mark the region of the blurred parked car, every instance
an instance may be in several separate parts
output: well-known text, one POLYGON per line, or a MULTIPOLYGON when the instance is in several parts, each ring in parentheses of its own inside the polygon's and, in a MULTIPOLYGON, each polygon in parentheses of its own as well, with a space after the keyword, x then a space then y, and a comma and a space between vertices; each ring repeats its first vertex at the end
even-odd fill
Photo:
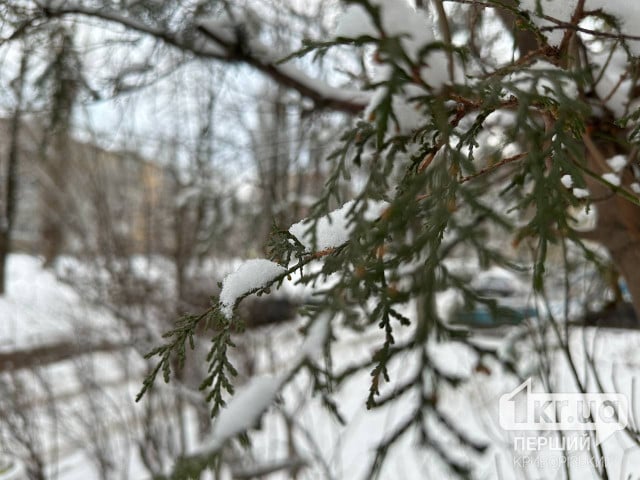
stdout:
POLYGON ((480 272, 471 281, 471 288, 483 301, 476 302, 471 308, 460 305, 454 311, 450 321, 452 324, 463 325, 478 328, 492 328, 504 325, 516 325, 522 323, 526 318, 536 317, 536 310, 529 291, 517 276, 507 270, 497 267, 493 267, 488 270, 480 272))

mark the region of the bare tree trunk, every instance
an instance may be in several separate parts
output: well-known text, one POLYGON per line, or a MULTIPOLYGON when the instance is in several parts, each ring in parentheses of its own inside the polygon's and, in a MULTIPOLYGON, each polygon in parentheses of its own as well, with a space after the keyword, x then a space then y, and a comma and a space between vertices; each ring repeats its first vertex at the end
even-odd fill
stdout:
POLYGON ((15 218, 17 203, 19 149, 20 147, 19 140, 23 98, 24 77, 26 73, 28 57, 28 53, 23 51, 16 88, 16 106, 10 128, 10 141, 6 169, 6 183, 4 207, 3 215, 0 219, 0 295, 4 295, 6 291, 6 277, 7 259, 11 249, 11 240, 15 218))
POLYGON ((81 344, 70 341, 60 341, 55 343, 45 344, 23 349, 16 349, 5 352, 0 352, 0 372, 8 372, 36 368, 71 359, 79 356, 101 352, 111 352, 123 350, 130 345, 105 341, 97 343, 85 342, 81 344))
MULTIPOLYGON (((607 249, 615 266, 626 281, 637 318, 640 319, 640 208, 628 200, 614 193, 609 187, 590 177, 585 177, 594 204, 597 208, 597 223, 594 231, 590 232, 588 238, 601 244, 607 249)), ((625 143, 615 141, 616 135, 624 139, 625 132, 621 129, 617 135, 611 134, 612 138, 594 139, 587 135, 584 136, 586 151, 587 166, 591 171, 599 176, 610 171, 606 163, 606 159, 621 153, 620 148, 625 143)), ((622 174, 622 185, 629 185, 633 180, 631 169, 626 169, 622 174)))
POLYGON ((44 257, 44 267, 51 267, 62 250, 65 239, 62 215, 64 215, 63 198, 66 190, 65 186, 66 178, 65 179, 67 156, 69 151, 67 143, 66 131, 55 132, 52 144, 52 152, 44 152, 43 165, 44 177, 41 186, 41 227, 40 231, 42 252, 44 257))
POLYGON ((256 164, 258 168, 263 210, 266 220, 261 224, 262 231, 261 235, 263 247, 267 245, 270 235, 273 222, 279 225, 285 225, 289 221, 285 217, 283 205, 286 201, 289 190, 290 143, 293 143, 287 123, 287 108, 284 102, 284 89, 279 84, 274 91, 267 89, 269 102, 266 106, 261 106, 258 112, 259 123, 255 137, 256 141, 253 147, 256 164))
POLYGON ((52 83, 51 92, 51 114, 47 134, 51 135, 51 144, 45 140, 43 147, 43 169, 45 176, 41 191, 42 209, 41 237, 46 267, 51 266, 62 250, 65 242, 65 228, 64 224, 65 206, 69 168, 69 133, 73 111, 81 80, 81 65, 76 56, 74 47, 72 29, 60 26, 52 31, 50 38, 52 53, 54 57, 51 67, 50 79, 52 83), (48 151, 50 145, 52 152, 48 151))

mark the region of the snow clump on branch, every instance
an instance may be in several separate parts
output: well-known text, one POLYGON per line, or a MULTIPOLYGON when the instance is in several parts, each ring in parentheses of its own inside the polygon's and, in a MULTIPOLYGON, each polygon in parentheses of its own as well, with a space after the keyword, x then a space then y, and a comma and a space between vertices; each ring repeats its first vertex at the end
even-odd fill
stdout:
MULTIPOLYGON (((321 251, 337 247, 348 241, 354 228, 354 224, 351 219, 355 214, 356 201, 353 200, 346 203, 341 207, 320 218, 315 224, 307 219, 304 219, 299 222, 292 225, 289 230, 290 234, 297 238, 307 251, 321 251)), ((385 202, 379 201, 377 202, 368 202, 363 215, 364 221, 374 221, 389 205, 385 202)))
POLYGON ((606 160, 608 165, 613 171, 617 173, 621 171, 621 170, 625 168, 628 162, 626 155, 616 155, 606 160))
POLYGON ((264 259, 252 259, 243 262, 236 271, 226 276, 223 281, 222 290, 220 294, 221 311, 229 320, 233 315, 233 310, 238 298, 256 289, 266 286, 267 283, 286 272, 285 268, 274 262, 264 259))
POLYGON ((252 378, 243 386, 236 393, 225 409, 221 411, 213 428, 212 434, 206 443, 196 450, 196 453, 209 453, 219 450, 226 441, 244 432, 258 423, 263 414, 273 403, 283 383, 284 378, 265 375, 252 378))

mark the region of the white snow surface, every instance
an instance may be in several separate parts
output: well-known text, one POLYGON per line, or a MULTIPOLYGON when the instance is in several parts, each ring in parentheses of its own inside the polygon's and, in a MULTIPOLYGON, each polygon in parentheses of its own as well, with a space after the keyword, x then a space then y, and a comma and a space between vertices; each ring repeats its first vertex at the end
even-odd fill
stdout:
MULTIPOLYGON (((322 251, 331 248, 337 247, 348 241, 353 230, 353 225, 351 221, 353 213, 351 213, 356 201, 352 200, 318 220, 315 226, 315 246, 312 229, 313 223, 305 219, 292 225, 288 231, 299 240, 305 247, 309 251, 322 251)), ((368 202, 363 217, 366 221, 374 221, 388 206, 387 202, 377 201, 375 202, 368 202)))
MULTIPOLYGON (((338 385, 332 395, 348 424, 346 428, 338 424, 323 406, 318 396, 312 396, 314 380, 302 372, 285 385, 281 383, 302 351, 314 352, 330 324, 313 324, 303 342, 290 324, 252 333, 259 343, 250 348, 255 357, 256 377, 238 390, 214 426, 216 444, 254 425, 262 417, 263 430, 252 432, 252 455, 246 458, 248 466, 254 454, 257 464, 268 464, 289 455, 288 431, 283 423, 281 410, 268 408, 279 394, 283 399, 283 408, 292 418, 300 456, 309 460, 309 467, 300 471, 300 480, 319 478, 364 478, 378 442, 393 433, 411 413, 420 399, 411 393, 398 397, 397 401, 377 409, 366 410, 364 406, 371 380, 368 368, 338 385)), ((491 373, 472 373, 478 356, 455 343, 443 341, 429 348, 429 353, 440 369, 465 376, 473 374, 471 380, 458 388, 443 385, 437 395, 442 414, 470 436, 490 445, 483 457, 470 454, 437 422, 428 423, 429 430, 445 449, 466 458, 474 469, 474 478, 562 478, 562 452, 548 448, 533 452, 514 451, 513 433, 502 430, 499 424, 499 397, 514 390, 520 382, 489 358, 485 359, 491 373), (520 469, 516 460, 521 453, 532 462, 520 469)), ((143 418, 142 405, 133 403, 132 398, 139 388, 141 375, 126 376, 116 385, 111 375, 118 367, 108 355, 99 355, 93 363, 100 375, 95 379, 109 394, 99 399, 97 412, 94 403, 64 395, 59 435, 70 438, 71 451, 58 450, 47 471, 47 478, 74 480, 100 477, 79 433, 92 414, 105 421, 109 433, 107 449, 113 449, 117 478, 150 478, 138 457, 138 438, 125 437, 123 432, 132 432, 137 418, 143 418)), ((12 255, 9 264, 9 286, 7 298, 0 299, 2 345, 29 338, 24 332, 59 333, 56 327, 69 311, 62 307, 79 306, 77 295, 41 268, 38 258, 12 255), (55 304, 56 295, 66 298, 55 304)), ((627 395, 634 412, 638 404, 634 392, 640 334, 633 330, 595 329, 575 330, 570 339, 571 350, 581 375, 589 375, 584 349, 590 350, 605 389, 627 395)), ((451 478, 451 472, 444 470, 436 454, 419 448, 419 435, 408 432, 391 451, 379 478, 451 478)), ((384 333, 375 327, 362 332, 350 332, 335 322, 331 326, 336 339, 332 347, 336 370, 362 362, 378 349, 384 340, 384 333)), ((610 478, 632 478, 640 469, 640 448, 629 440, 623 431, 603 443, 610 478)), ((494 336, 474 336, 479 345, 498 348, 500 354, 515 361, 512 352, 517 350, 520 366, 524 367, 529 357, 535 358, 536 341, 521 341, 522 329, 514 328, 494 336)), ((64 362, 58 365, 42 367, 41 374, 55 380, 56 394, 76 390, 81 396, 90 386, 72 379, 73 362, 64 362)), ((385 395, 416 374, 417 358, 415 352, 393 358, 389 365, 391 383, 382 385, 385 395)), ((552 350, 558 392, 572 393, 576 388, 563 352, 552 350)), ((590 451, 570 451, 572 478, 596 478, 589 463, 590 451)), ((186 416, 189 438, 188 454, 201 451, 195 411, 186 416)), ((78 320, 93 324, 97 311, 90 310, 78 320)), ((397 329, 397 341, 403 341, 412 330, 397 329)), ((224 465, 220 480, 235 478, 224 465)), ((412 303, 402 312, 413 318, 415 307, 412 303)), ((34 433, 43 437, 57 434, 46 429, 34 433)), ((288 478, 287 473, 274 474, 272 478, 288 478)), ((130 369, 132 363, 130 355, 123 365, 130 369)), ((135 370, 146 371, 142 361, 135 370)), ((460 265, 472 263, 471 259, 462 259, 460 265)), ((593 376, 587 382, 594 389, 593 376)), ((439 299, 438 308, 447 306, 439 299)))
POLYGON ((567 188, 571 188, 573 185, 573 180, 571 176, 572 175, 566 174, 561 177, 561 183, 567 188))
POLYGON ((606 173, 602 175, 602 178, 606 181, 616 186, 620 186, 621 181, 618 175, 614 173, 606 173))
MULTIPOLYGON (((113 456, 119 460, 114 466, 113 475, 123 478, 145 478, 147 472, 136 451, 131 448, 141 437, 133 420, 143 412, 141 405, 133 402, 147 369, 142 358, 130 349, 115 352, 88 354, 53 363, 44 363, 32 371, 27 369, 12 373, 2 371, 3 380, 15 375, 22 382, 29 399, 21 408, 28 421, 24 428, 32 429, 34 441, 43 456, 46 478, 65 480, 100 478, 90 450, 104 439, 105 457, 113 456), (59 420, 53 421, 49 412, 54 412, 59 420), (93 429, 93 438, 87 431, 93 429)), ((0 350, 4 353, 41 346, 51 346, 63 341, 82 343, 108 341, 114 342, 131 340, 129 331, 123 328, 121 322, 106 311, 87 303, 68 285, 62 282, 49 270, 42 269, 42 259, 24 254, 11 254, 7 261, 7 294, 0 297, 0 350)), ((9 440, 1 453, 15 454, 22 451, 9 440)), ((0 425, 0 432, 4 436, 8 424, 0 425)), ((28 478, 21 474, 18 479, 28 478)))
POLYGON ((223 282, 222 289, 220 296, 220 301, 222 305, 222 313, 228 318, 233 317, 233 309, 238 298, 251 290, 265 286, 269 282, 286 271, 286 269, 274 262, 264 259, 252 259, 243 262, 236 271, 226 276, 223 282))
POLYGON ((636 194, 640 194, 640 183, 636 182, 633 182, 630 186, 634 193, 635 192, 636 194))
MULTIPOLYGON (((474 456, 468 453, 456 442, 449 442, 450 434, 436 422, 428 424, 432 434, 442 441, 443 446, 463 456, 474 468, 473 478, 498 478, 502 471, 502 478, 558 478, 558 452, 548 449, 531 453, 542 458, 538 472, 534 467, 520 468, 513 458, 522 453, 513 449, 513 433, 502 430, 498 423, 500 395, 514 390, 520 382, 493 361, 487 360, 490 374, 472 373, 479 357, 454 342, 443 342, 430 347, 429 352, 438 367, 451 374, 474 377, 469 383, 459 388, 440 388, 438 404, 444 416, 471 436, 491 446, 484 456, 474 456)), ((284 406, 292 406, 294 424, 306 427, 318 447, 303 445, 300 454, 313 459, 319 454, 328 462, 333 478, 364 478, 378 442, 392 434, 414 408, 419 399, 413 394, 398 397, 397 402, 380 409, 366 410, 363 405, 371 381, 369 371, 365 369, 351 379, 340 384, 333 395, 348 424, 347 428, 340 427, 322 407, 318 397, 301 402, 302 396, 311 393, 313 381, 305 374, 299 375, 281 389, 284 406)), ((625 358, 632 359, 640 338, 635 332, 625 331, 588 329, 572 335, 571 346, 578 365, 582 366, 584 345, 592 346, 599 366, 606 376, 615 371, 620 381, 616 390, 626 394, 631 388, 630 378, 634 367, 624 369, 625 358)), ((397 443, 383 469, 380 478, 451 478, 451 473, 443 469, 435 454, 418 449, 417 435, 409 434, 397 443)), ((368 358, 383 339, 383 334, 373 329, 355 334, 344 331, 337 325, 334 333, 339 340, 333 345, 336 365, 349 366, 368 358)), ((253 445, 266 462, 278 456, 274 451, 278 449, 285 455, 287 434, 277 410, 267 410, 262 420, 263 430, 252 432, 253 445)), ((526 370, 528 348, 534 349, 534 343, 527 347, 522 344, 522 329, 510 329, 494 336, 474 336, 476 343, 489 347, 497 347, 501 355, 513 359, 513 353, 518 352, 519 363, 526 370)), ((620 433, 604 444, 611 469, 611 478, 622 478, 639 467, 640 449, 633 446, 633 455, 627 463, 623 456, 628 451, 622 445, 624 434, 620 433)), ((414 351, 395 359, 390 364, 391 384, 384 385, 385 393, 391 393, 399 385, 416 374, 417 359, 414 351)), ((283 328, 275 341, 276 366, 264 366, 265 370, 280 372, 288 369, 292 358, 297 358, 298 339, 289 337, 283 328)), ((556 365, 560 392, 574 392, 575 388, 562 353, 553 358, 556 365)), ((571 464, 572 478, 595 478, 587 462, 576 462, 571 464)), ((320 474, 318 464, 304 472, 300 478, 328 478, 329 474, 320 474)), ((585 455, 590 452, 574 451, 569 455, 585 455)), ((398 342, 404 338, 403 332, 398 329, 398 342)), ((273 357, 265 357, 267 364, 272 365, 273 357)))
POLYGON ((628 161, 626 155, 617 155, 605 160, 611 169, 615 172, 619 172, 627 165, 628 161))
POLYGON ((42 262, 36 257, 20 254, 13 254, 8 257, 7 274, 7 294, 0 297, 0 350, 17 347, 24 348, 65 339, 84 337, 85 342, 91 335, 99 335, 103 338, 117 335, 117 329, 110 329, 113 318, 101 312, 90 311, 83 305, 77 293, 70 287, 60 282, 51 271, 42 269, 42 262))

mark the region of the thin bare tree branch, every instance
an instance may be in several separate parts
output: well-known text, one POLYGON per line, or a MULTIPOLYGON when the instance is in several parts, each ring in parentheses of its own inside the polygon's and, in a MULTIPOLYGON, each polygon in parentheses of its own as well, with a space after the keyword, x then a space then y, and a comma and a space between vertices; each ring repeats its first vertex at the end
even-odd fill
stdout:
POLYGON ((326 108, 351 114, 357 114, 365 108, 369 97, 366 93, 347 90, 329 86, 324 81, 312 78, 290 64, 278 64, 279 58, 269 52, 267 48, 257 42, 244 39, 239 35, 228 35, 204 24, 188 27, 180 32, 173 32, 152 26, 130 17, 108 9, 96 9, 86 8, 80 5, 69 4, 53 7, 43 7, 43 17, 63 17, 76 15, 92 17, 119 24, 127 28, 156 38, 171 46, 190 53, 198 57, 228 62, 240 62, 250 65, 282 85, 293 89, 314 102, 316 108, 326 108))

